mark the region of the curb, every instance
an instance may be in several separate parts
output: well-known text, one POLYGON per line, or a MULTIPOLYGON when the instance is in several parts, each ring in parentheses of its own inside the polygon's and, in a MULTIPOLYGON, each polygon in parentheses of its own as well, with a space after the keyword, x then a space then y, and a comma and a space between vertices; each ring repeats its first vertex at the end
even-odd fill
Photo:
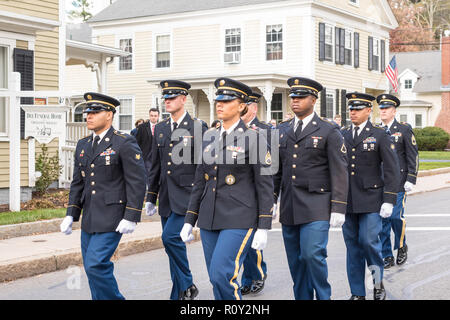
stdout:
MULTIPOLYGON (((82 261, 81 248, 62 251, 51 255, 39 255, 18 259, 15 261, 9 261, 0 265, 0 282, 10 281, 55 271, 64 270, 71 266, 78 266, 82 265, 82 261)), ((122 257, 153 250, 163 248, 163 245, 160 234, 149 238, 136 239, 122 242, 119 245, 111 260, 116 261, 122 257)), ((194 228, 193 233, 195 238, 191 243, 195 242, 200 240, 200 232, 198 228, 194 228)))
POLYGON ((419 171, 418 173, 418 177, 423 177, 436 175, 441 174, 450 173, 450 167, 446 167, 448 168, 429 169, 431 170, 419 171))

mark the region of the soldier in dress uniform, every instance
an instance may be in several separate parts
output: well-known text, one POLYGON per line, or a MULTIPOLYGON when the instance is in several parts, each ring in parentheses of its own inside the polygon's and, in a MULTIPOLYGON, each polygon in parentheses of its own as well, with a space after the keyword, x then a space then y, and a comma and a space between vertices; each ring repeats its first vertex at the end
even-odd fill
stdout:
POLYGON ((262 138, 262 146, 268 142, 255 130, 247 127, 240 118, 240 114, 245 108, 251 89, 243 83, 227 78, 219 78, 214 82, 217 89, 216 108, 218 118, 222 120, 222 127, 212 128, 205 134, 203 145, 203 162, 197 168, 195 182, 181 235, 184 241, 190 241, 192 237, 192 229, 196 222, 200 230, 206 264, 215 299, 220 300, 241 300, 240 286, 237 279, 240 268, 250 248, 261 251, 267 243, 267 230, 271 228, 272 216, 272 200, 273 184, 270 169, 271 157, 270 152, 258 156, 258 142, 262 138), (269 167, 265 175, 263 171, 269 167))
MULTIPOLYGON (((267 265, 263 258, 263 251, 250 248, 247 256, 244 261, 243 265, 244 269, 242 274, 241 285, 242 283, 241 292, 242 295, 246 295, 250 293, 256 294, 262 291, 267 277, 267 265)), ((247 107, 241 115, 242 121, 249 127, 253 129, 261 130, 267 139, 269 148, 270 148, 270 143, 271 127, 268 125, 260 121, 257 116, 258 104, 262 94, 256 92, 252 92, 249 97, 247 107)))
POLYGON ((398 250, 396 262, 398 266, 406 263, 408 246, 406 244, 405 235, 406 221, 404 217, 405 204, 406 200, 406 192, 410 192, 416 183, 419 162, 418 159, 418 148, 413 131, 410 125, 406 123, 400 123, 395 119, 396 109, 400 104, 400 100, 395 96, 388 94, 382 94, 377 97, 377 102, 379 105, 382 123, 380 125, 391 137, 391 141, 394 143, 399 162, 401 179, 398 188, 397 200, 392 213, 391 217, 382 219, 382 230, 380 234, 382 245, 382 253, 384 261, 384 268, 386 269, 395 265, 391 244, 391 227, 394 232, 395 239, 394 246, 394 250, 398 250))
POLYGON ((295 299, 314 299, 314 292, 317 299, 323 300, 331 298, 331 288, 327 280, 328 272, 326 260, 329 226, 338 227, 344 222, 348 184, 348 177, 346 172, 347 162, 347 156, 343 138, 336 126, 328 121, 320 119, 314 111, 314 105, 322 88, 321 84, 313 80, 299 77, 294 77, 287 80, 290 87, 291 107, 295 115, 293 119, 279 125, 280 132, 279 143, 280 169, 274 177, 274 193, 276 202, 281 188, 280 213, 280 221, 282 225, 283 238, 291 275, 294 283, 293 287, 295 299))
POLYGON ((156 211, 156 202, 159 194, 159 212, 163 228, 162 239, 166 252, 169 256, 171 276, 173 284, 170 300, 193 300, 198 294, 198 288, 194 285, 189 265, 185 244, 181 239, 179 234, 184 224, 184 217, 188 206, 189 198, 193 188, 196 165, 196 149, 200 151, 202 133, 208 128, 198 120, 193 119, 185 109, 185 105, 190 84, 177 80, 165 80, 160 83, 163 97, 167 112, 171 114, 169 119, 160 122, 155 126, 151 155, 151 167, 149 175, 146 208, 147 215, 153 215, 156 211), (194 147, 197 140, 199 143, 198 148, 194 147))
POLYGON ((79 220, 82 212, 81 233, 81 248, 84 267, 89 281, 92 299, 124 299, 118 288, 113 272, 113 264, 110 260, 118 245, 123 233, 130 233, 134 231, 136 223, 140 221, 145 192, 142 186, 145 182, 146 173, 143 160, 142 153, 133 136, 119 132, 112 127, 113 116, 120 103, 114 98, 98 93, 86 93, 84 97, 86 101, 87 127, 95 133, 78 141, 75 152, 73 180, 70 188, 68 209, 66 217, 61 224, 61 232, 69 235, 72 231, 72 222, 79 220))
POLYGON ((348 172, 350 184, 346 217, 343 227, 343 234, 347 250, 347 274, 352 295, 350 300, 364 300, 366 295, 365 288, 365 268, 366 262, 372 274, 374 285, 374 300, 384 300, 386 295, 382 280, 383 276, 383 261, 381 253, 381 242, 379 236, 382 225, 381 218, 389 217, 392 213, 393 206, 396 202, 400 171, 394 145, 384 130, 372 125, 369 119, 372 109, 372 102, 376 98, 367 94, 354 92, 346 95, 350 112, 351 125, 341 130, 345 140, 349 159, 348 172))

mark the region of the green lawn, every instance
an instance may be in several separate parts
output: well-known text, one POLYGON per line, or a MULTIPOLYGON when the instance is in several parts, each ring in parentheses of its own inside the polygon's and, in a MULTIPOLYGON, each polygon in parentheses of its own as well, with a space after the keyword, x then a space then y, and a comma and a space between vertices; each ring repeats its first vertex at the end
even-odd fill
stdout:
POLYGON ((0 225, 6 225, 23 223, 28 222, 32 222, 42 220, 46 220, 56 218, 64 218, 67 209, 62 208, 60 209, 47 209, 29 210, 17 212, 6 212, 0 213, 0 225))
POLYGON ((428 170, 441 168, 450 167, 450 162, 420 162, 419 166, 419 170, 421 171, 424 170, 428 170))
POLYGON ((419 159, 427 159, 446 160, 450 160, 450 152, 442 151, 419 151, 419 159))

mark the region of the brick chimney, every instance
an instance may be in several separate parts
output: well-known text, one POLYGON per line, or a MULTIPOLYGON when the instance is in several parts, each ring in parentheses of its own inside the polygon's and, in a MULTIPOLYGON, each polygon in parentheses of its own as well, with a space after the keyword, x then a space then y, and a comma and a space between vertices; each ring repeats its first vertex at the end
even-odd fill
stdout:
MULTIPOLYGON (((442 90, 441 97, 441 110, 438 116, 436 121, 435 126, 440 127, 450 133, 450 30, 446 30, 442 38, 441 43, 441 67, 442 81, 441 86, 442 90)), ((448 147, 446 148, 450 148, 450 141, 448 147)))

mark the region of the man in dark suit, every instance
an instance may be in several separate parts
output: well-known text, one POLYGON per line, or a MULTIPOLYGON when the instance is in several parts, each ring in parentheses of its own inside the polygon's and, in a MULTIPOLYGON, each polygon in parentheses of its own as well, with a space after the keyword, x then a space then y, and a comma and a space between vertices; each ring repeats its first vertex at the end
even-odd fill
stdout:
POLYGON ((390 141, 389 137, 383 129, 373 126, 369 120, 374 97, 367 94, 354 92, 346 95, 348 103, 352 125, 341 130, 345 140, 349 160, 348 173, 350 183, 346 218, 343 227, 343 234, 347 250, 347 273, 352 296, 349 300, 365 300, 365 270, 366 262, 372 274, 374 285, 374 300, 385 300, 386 294, 383 283, 383 260, 381 254, 381 244, 379 236, 382 225, 381 218, 386 218, 390 216, 397 198, 397 193, 400 171, 394 145, 390 141))
POLYGON ((377 101, 380 109, 380 115, 382 122, 380 125, 390 136, 395 148, 398 157, 400 169, 400 182, 398 188, 397 200, 392 213, 391 217, 383 219, 383 226, 380 235, 382 246, 382 253, 384 260, 384 268, 386 269, 395 265, 391 244, 391 227, 394 232, 395 239, 394 246, 394 250, 398 249, 396 262, 399 266, 406 262, 408 248, 405 235, 406 223, 404 215, 404 208, 406 200, 406 193, 411 191, 416 182, 419 162, 418 155, 418 148, 413 131, 410 125, 406 123, 400 123, 395 119, 396 109, 400 104, 400 100, 395 96, 388 94, 382 94, 377 97, 377 101))
POLYGON ((77 142, 73 179, 70 189, 67 215, 61 224, 61 232, 69 235, 72 231, 72 221, 79 221, 82 210, 83 214, 81 225, 81 248, 84 266, 89 282, 92 299, 124 299, 118 288, 113 272, 113 264, 110 259, 117 247, 123 233, 130 233, 134 231, 136 223, 140 221, 145 191, 141 186, 145 181, 145 170, 141 152, 134 137, 117 131, 112 126, 113 116, 119 103, 116 99, 97 93, 86 93, 84 96, 87 106, 84 111, 87 115, 87 128, 95 132, 77 142))
POLYGON ((150 170, 151 162, 151 147, 154 133, 154 129, 159 119, 159 110, 156 108, 151 108, 149 111, 149 120, 141 124, 137 127, 136 138, 137 142, 143 153, 144 161, 145 166, 148 172, 150 170))
POLYGON ((167 112, 171 114, 170 118, 158 123, 155 128, 151 154, 151 168, 149 173, 146 209, 148 216, 156 212, 156 201, 159 195, 159 211, 163 228, 162 239, 166 252, 169 256, 171 276, 173 284, 170 299, 175 300, 181 299, 186 300, 192 300, 199 293, 193 282, 186 251, 186 246, 179 234, 183 226, 186 212, 193 186, 198 153, 201 149, 202 133, 207 130, 207 126, 199 120, 194 120, 185 109, 186 98, 190 84, 177 80, 167 80, 160 83, 167 112))
POLYGON ((314 299, 314 292, 317 299, 324 300, 330 299, 331 293, 331 288, 328 282, 328 271, 326 259, 329 227, 340 227, 345 219, 345 212, 348 187, 348 177, 346 172, 347 162, 347 156, 343 138, 338 129, 335 125, 318 117, 314 110, 314 106, 319 93, 323 88, 321 84, 311 79, 296 77, 287 80, 290 87, 291 107, 295 115, 294 119, 279 125, 280 130, 279 147, 279 171, 274 177, 275 204, 281 189, 280 212, 280 221, 282 225, 282 232, 290 270, 294 285, 294 294, 296 299, 314 299))
MULTIPOLYGON (((267 277, 267 266, 263 256, 263 251, 250 248, 243 264, 244 269, 243 271, 241 283, 242 284, 241 291, 242 296, 251 293, 256 294, 262 291, 267 277)), ((256 92, 252 92, 248 99, 247 107, 241 115, 242 120, 246 126, 253 129, 263 130, 270 149, 270 143, 271 127, 268 125, 260 121, 257 116, 258 108, 258 104, 262 94, 256 92)))

